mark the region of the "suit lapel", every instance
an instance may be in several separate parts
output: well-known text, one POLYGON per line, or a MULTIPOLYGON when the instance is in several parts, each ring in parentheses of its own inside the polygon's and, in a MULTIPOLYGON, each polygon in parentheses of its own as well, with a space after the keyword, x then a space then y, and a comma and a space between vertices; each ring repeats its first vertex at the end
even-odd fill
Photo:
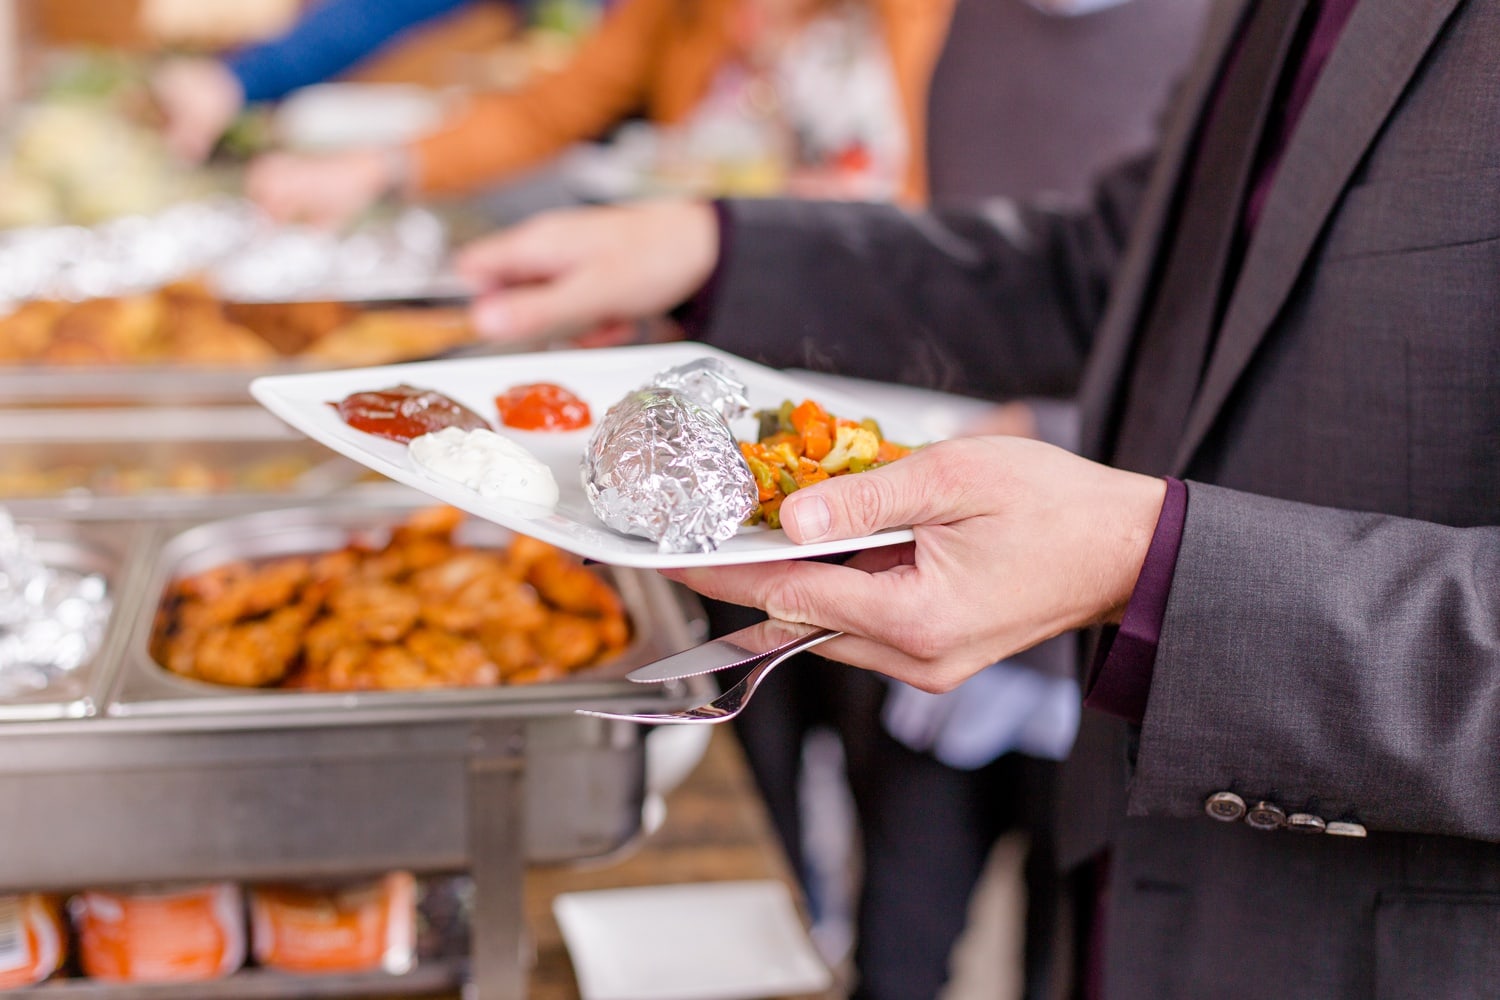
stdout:
POLYGON ((1083 417, 1081 454, 1101 459, 1108 441, 1120 385, 1142 307, 1164 236, 1175 194, 1202 114, 1214 89, 1224 58, 1250 0, 1234 0, 1214 5, 1207 20, 1198 56, 1180 86, 1179 97, 1172 105, 1159 142, 1159 157, 1133 227, 1129 248, 1112 283, 1111 296, 1081 385, 1079 398, 1083 417))
POLYGON ((1285 302, 1324 226, 1349 180, 1441 28, 1461 0, 1363 0, 1353 12, 1289 142, 1247 253, 1199 394, 1193 404, 1173 467, 1173 475, 1182 474, 1285 302))

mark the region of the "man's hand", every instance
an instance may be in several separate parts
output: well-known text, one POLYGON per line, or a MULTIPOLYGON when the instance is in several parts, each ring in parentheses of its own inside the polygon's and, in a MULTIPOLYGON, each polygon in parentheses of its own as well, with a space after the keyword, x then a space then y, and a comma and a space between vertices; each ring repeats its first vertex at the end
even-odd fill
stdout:
POLYGON ((167 62, 151 78, 150 89, 165 119, 164 130, 167 146, 183 161, 198 163, 206 159, 216 142, 233 121, 243 105, 244 94, 238 79, 219 61, 206 58, 180 58, 167 62))
POLYGON ((1048 445, 1018 438, 988 437, 941 441, 880 469, 825 481, 792 494, 781 508, 781 521, 791 540, 800 543, 862 536, 887 528, 912 525, 915 542, 860 552, 844 565, 805 561, 665 572, 709 597, 766 609, 773 617, 830 627, 849 634, 820 646, 820 655, 879 671, 929 691, 950 690, 982 668, 1067 630, 1119 620, 1139 576, 1165 495, 1165 481, 1098 465, 1048 445))
POLYGON ((330 228, 341 226, 376 202, 396 185, 390 157, 382 150, 353 150, 323 155, 271 154, 255 159, 247 173, 246 186, 249 197, 274 218, 284 221, 309 223, 330 228))
POLYGON ((673 200, 544 214, 467 247, 456 261, 459 271, 479 292, 470 314, 480 335, 497 340, 524 340, 560 332, 579 332, 658 315, 685 301, 708 280, 718 256, 718 228, 713 210, 705 203, 673 200))

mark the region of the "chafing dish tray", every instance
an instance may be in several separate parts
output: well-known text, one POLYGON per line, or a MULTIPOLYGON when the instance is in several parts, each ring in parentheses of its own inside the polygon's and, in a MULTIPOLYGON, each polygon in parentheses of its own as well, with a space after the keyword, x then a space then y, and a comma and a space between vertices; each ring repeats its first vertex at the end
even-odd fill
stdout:
POLYGON ((130 617, 125 604, 134 588, 132 577, 138 563, 137 550, 143 533, 130 525, 93 523, 87 524, 21 518, 16 519, 34 534, 38 558, 49 568, 87 574, 99 574, 103 579, 112 608, 98 645, 88 661, 44 687, 34 690, 9 693, 0 700, 0 722, 77 718, 91 716, 101 709, 129 631, 130 617))
MULTIPOLYGON (((249 559, 342 547, 352 531, 395 525, 414 509, 409 505, 346 503, 341 506, 268 511, 223 521, 144 525, 141 549, 150 554, 117 612, 129 618, 113 655, 119 663, 99 717, 0 726, 0 821, 8 847, 0 853, 0 888, 17 889, 204 878, 329 877, 403 868, 438 871, 512 864, 503 855, 550 863, 608 854, 638 834, 644 797, 644 727, 575 715, 576 706, 668 710, 703 701, 713 689, 702 677, 683 685, 634 685, 621 677, 633 667, 701 640, 705 625, 692 597, 651 572, 602 570, 619 589, 633 624, 633 639, 622 655, 565 681, 518 686, 411 691, 332 693, 226 688, 180 678, 152 661, 148 646, 158 601, 171 579, 231 558, 249 559), (505 835, 486 855, 475 846, 505 835)), ((503 529, 475 521, 458 538, 471 545, 505 541, 503 529)))
MULTIPOLYGON (((622 680, 629 671, 701 640, 702 623, 691 620, 681 591, 655 573, 603 566, 594 567, 619 593, 633 627, 629 644, 619 655, 555 681, 533 684, 442 688, 402 691, 355 691, 323 692, 281 688, 234 687, 207 683, 173 673, 153 659, 151 641, 157 611, 173 580, 235 561, 327 552, 344 547, 355 536, 374 541, 415 509, 410 503, 346 501, 342 503, 262 512, 187 526, 167 524, 152 542, 156 556, 145 575, 109 711, 114 716, 244 715, 267 714, 282 722, 295 715, 317 713, 336 723, 354 710, 362 717, 418 714, 452 708, 504 717, 554 715, 601 701, 658 702, 662 693, 622 680)), ((471 518, 460 526, 455 541, 479 547, 502 547, 513 537, 504 527, 471 518)))
POLYGON ((352 485, 397 489, 391 484, 296 433, 258 407, 225 406, 197 408, 57 408, 0 410, 0 503, 18 517, 135 520, 223 515, 265 508, 270 501, 310 502, 352 485))

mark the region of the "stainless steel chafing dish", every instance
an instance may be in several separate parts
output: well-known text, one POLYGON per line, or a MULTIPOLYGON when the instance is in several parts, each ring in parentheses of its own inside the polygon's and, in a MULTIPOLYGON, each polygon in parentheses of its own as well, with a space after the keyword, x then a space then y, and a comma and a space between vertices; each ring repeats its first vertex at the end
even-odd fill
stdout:
MULTIPOLYGON (((520 890, 522 865, 604 856, 639 834, 644 793, 644 734, 642 727, 574 715, 575 707, 661 711, 703 701, 712 689, 702 678, 680 685, 636 685, 622 679, 625 671, 702 639, 703 624, 693 600, 652 572, 603 568, 626 602, 636 636, 623 655, 566 681, 532 686, 335 694, 222 688, 173 676, 151 659, 149 641, 157 604, 172 578, 233 558, 256 558, 343 546, 352 530, 397 523, 411 506, 345 498, 335 504, 261 512, 228 520, 143 523, 118 536, 105 523, 77 526, 115 539, 141 558, 120 580, 100 714, 89 718, 0 723, 0 890, 66 890, 83 886, 198 879, 328 878, 399 869, 471 872, 477 888, 469 975, 479 998, 520 998, 525 992, 520 890)), ((476 544, 503 541, 503 529, 473 521, 462 540, 476 544)), ((365 996, 397 988, 353 980, 347 988, 365 996)), ((238 994, 206 988, 202 996, 238 994)), ((340 992, 326 983, 319 996, 340 992)))
POLYGON ((260 509, 275 501, 306 503, 359 483, 362 489, 397 493, 397 488, 294 432, 264 410, 246 405, 190 408, 156 407, 0 409, 0 503, 18 517, 125 520, 201 517, 260 509))
POLYGON ((130 629, 129 616, 120 613, 120 600, 135 590, 134 574, 139 568, 143 533, 129 524, 82 524, 51 520, 25 522, 28 529, 35 535, 37 554, 47 567, 102 576, 114 606, 99 646, 88 662, 43 688, 0 699, 0 722, 10 721, 81 718, 100 712, 114 676, 114 669, 130 629))

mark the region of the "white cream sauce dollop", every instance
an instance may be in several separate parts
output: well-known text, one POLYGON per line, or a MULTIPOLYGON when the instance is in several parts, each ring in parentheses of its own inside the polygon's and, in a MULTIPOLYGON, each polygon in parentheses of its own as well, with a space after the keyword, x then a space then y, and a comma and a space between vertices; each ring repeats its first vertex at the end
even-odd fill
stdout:
POLYGON ((511 440, 487 429, 464 430, 455 426, 412 439, 408 446, 410 456, 418 466, 437 478, 462 484, 489 499, 514 501, 551 509, 559 502, 559 490, 551 469, 522 447, 511 440))

